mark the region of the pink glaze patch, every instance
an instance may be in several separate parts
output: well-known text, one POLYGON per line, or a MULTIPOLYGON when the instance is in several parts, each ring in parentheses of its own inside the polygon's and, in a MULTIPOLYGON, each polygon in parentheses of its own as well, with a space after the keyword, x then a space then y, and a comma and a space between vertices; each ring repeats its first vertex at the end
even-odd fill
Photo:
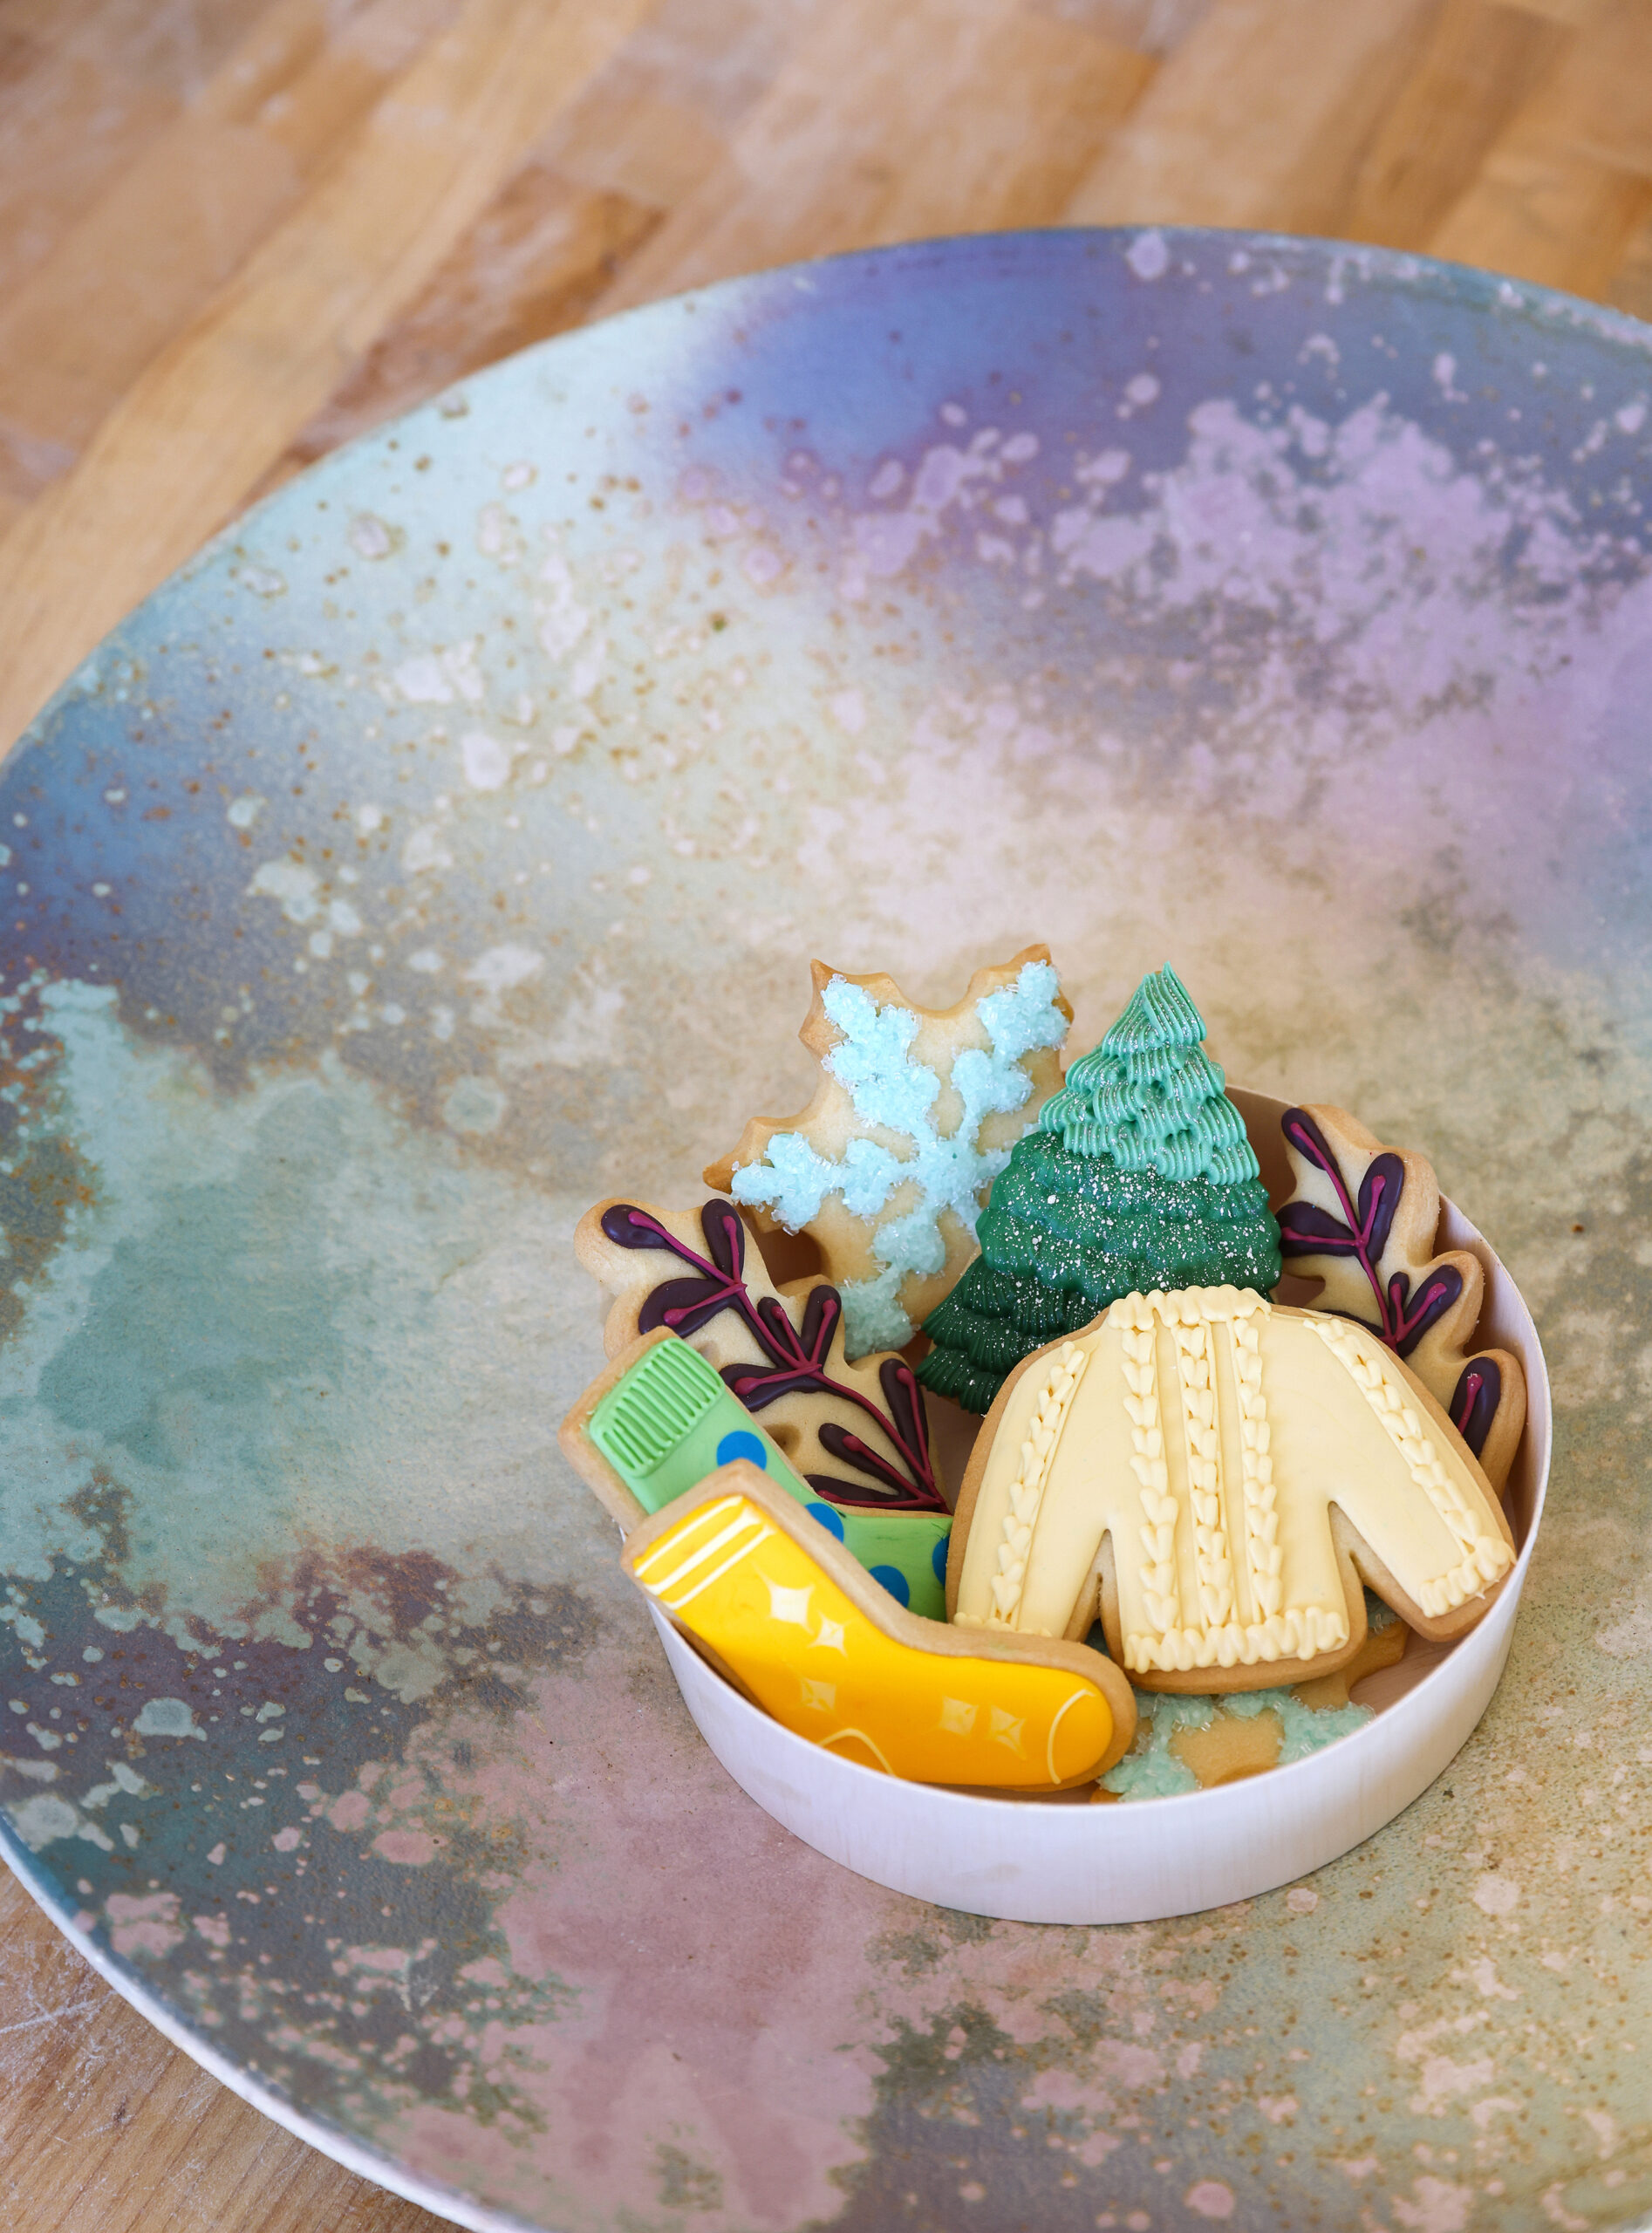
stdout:
MULTIPOLYGON (((695 2217, 702 2233, 836 2219, 847 2201, 841 2175, 865 2159, 864 2120, 875 2107, 884 2050, 913 2035, 947 2034, 958 2007, 970 2006, 1014 2044, 1055 2050, 1062 2066, 1034 2082, 1041 2106, 1071 2115, 1074 2159, 1094 2168, 1121 2145, 1113 2125, 1165 2086, 1167 2058, 1140 2032, 1171 2014, 1145 1933, 1086 1933, 1084 1983, 1112 2008, 1115 2033, 1081 2049, 1058 2005, 1068 1972, 1052 1969, 1048 1936, 1006 1923, 953 1936, 935 1909, 850 1875, 782 1831, 727 1779, 705 1750, 661 1669, 658 1692, 640 1701, 627 1655, 601 1645, 576 1676, 548 1675, 502 1744, 497 1728, 474 1724, 476 1770, 448 1786, 479 1834, 510 1827, 536 1860, 495 1915, 517 1977, 570 1989, 560 2021, 479 2023, 468 2045, 482 2071, 505 2066, 545 2123, 532 2161, 497 2127, 479 2126, 460 2106, 421 2105, 393 2130, 399 2160, 552 2224, 563 2201, 584 2212, 657 2219, 662 2202, 659 2135, 668 2134, 707 2201, 695 2217), (914 1933, 934 1944, 911 1963, 890 1950, 914 1933)), ((474 1733, 457 1719, 444 1731, 445 1745, 474 1733)))
POLYGON ((381 1833, 372 1842, 369 1850, 379 1857, 393 1862, 410 1866, 422 1865, 431 1860, 437 1850, 436 1841, 427 1834, 419 1830, 393 1829, 381 1833))
POLYGON ((779 1830, 704 1757, 692 1805, 683 1804, 683 1779, 701 1744, 670 1690, 640 1714, 627 1655, 603 1646, 576 1676, 550 1675, 537 1686, 536 1711, 517 1717, 514 1757, 499 1747, 476 1782, 486 1805, 474 1827, 512 1820, 542 1861, 495 1915, 519 1977, 559 1980, 576 1995, 560 2023, 488 2031, 481 2061, 514 2047, 517 2084, 547 2120, 536 2170, 506 2135, 433 2105, 416 2109, 396 2139, 404 2161, 451 2181, 459 2173, 501 2204, 528 2206, 556 2223, 543 2166, 563 2160, 584 2211, 658 2216, 660 2167, 636 2135, 670 2133, 713 2204, 697 2223, 778 2227, 840 2213, 845 2195, 832 2176, 864 2156, 856 2123, 872 2108, 875 2057, 842 2049, 855 2034, 857 1997, 874 1982, 864 1943, 869 1931, 911 1922, 914 1904, 854 1881, 779 1830), (589 1842, 574 1844, 563 1826, 577 1814, 589 1842))
POLYGON ((350 1833, 360 1829, 368 1820, 372 1810, 370 1801, 363 1792, 347 1792, 336 1799, 328 1812, 328 1818, 333 1827, 342 1833, 350 1833))
POLYGON ((106 1902, 106 1914, 111 1927, 111 1945, 116 1953, 127 1957, 141 1953, 162 1957, 186 1937, 187 1932, 178 1925, 179 1897, 173 1892, 159 1892, 143 1897, 113 1893, 106 1902))
POLYGON ((1184 2197, 1187 2207, 1196 2214, 1208 2220, 1225 2220, 1232 2217, 1235 2208, 1235 2197, 1231 2187, 1218 2180, 1203 2180, 1192 2185, 1184 2197))

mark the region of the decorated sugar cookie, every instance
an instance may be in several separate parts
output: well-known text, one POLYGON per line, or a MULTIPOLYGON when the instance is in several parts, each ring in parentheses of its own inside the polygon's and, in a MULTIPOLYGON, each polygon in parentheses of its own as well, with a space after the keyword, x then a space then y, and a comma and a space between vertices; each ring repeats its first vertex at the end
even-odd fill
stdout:
POLYGON ((1349 1691, 1367 1676, 1399 1663, 1411 1634, 1387 1607, 1368 1595, 1368 1631, 1356 1656, 1337 1672, 1294 1685, 1218 1695, 1141 1692, 1137 1732, 1130 1750, 1102 1779, 1094 1796, 1100 1802, 1131 1802, 1219 1787, 1303 1759, 1365 1725, 1374 1717, 1370 1705, 1351 1701, 1349 1691))
POLYGON ((923 1383, 973 1411, 986 1412, 1014 1365, 1055 1336, 1082 1328, 1119 1294, 1196 1284, 1272 1288, 1280 1276, 1279 1238, 1241 1116, 1225 1094, 1223 1071, 1203 1053, 1204 1021, 1170 967, 1147 977, 1096 1048, 1073 1065, 1062 1090, 1044 1104, 1037 1127, 1017 1144, 978 1226, 981 1256, 925 1323, 934 1346, 918 1367, 923 1383))
POLYGON ((819 1243, 827 1275, 841 1293, 849 1356, 901 1348, 957 1280, 974 1250, 977 1214, 1013 1145, 1061 1082, 1060 1053, 1072 1017, 1046 946, 1029 946, 1007 964, 975 971, 962 1000, 945 1012, 918 1007, 886 974, 849 976, 813 963, 815 999, 799 1036, 821 1062, 822 1076, 809 1106, 790 1119, 751 1119, 733 1153, 705 1171, 706 1182, 753 1212, 762 1230, 808 1231, 819 1243))
POLYGON ((1093 1779, 1122 1755, 1133 1736, 1137 1712, 1130 1686, 1112 1663, 1082 1644, 1007 1635, 979 1635, 914 1619, 878 1590, 833 1538, 764 1473, 747 1463, 733 1463, 670 1504, 628 1538, 622 1561, 633 1580, 746 1696, 795 1733, 857 1763, 909 1780, 1001 1790, 1051 1790, 1093 1779))
POLYGON ((698 1212, 666 1211, 612 1197, 589 1210, 576 1230, 575 1253, 612 1302, 604 1326, 604 1349, 614 1357, 642 1335, 662 1328, 692 1342, 722 1374, 731 1390, 773 1436, 810 1487, 831 1504, 884 1511, 945 1512, 946 1506, 920 1390, 905 1358, 880 1351, 850 1362, 844 1356, 844 1310, 837 1289, 822 1279, 775 1287, 734 1209, 726 1200, 707 1201, 698 1212))
POLYGON ((1320 1307, 1359 1320, 1403 1357, 1445 1410, 1496 1488, 1504 1487, 1523 1429, 1526 1408, 1525 1376, 1518 1357, 1496 1348, 1471 1353, 1485 1298, 1485 1269, 1471 1250, 1436 1251, 1441 1197, 1432 1164, 1417 1151, 1387 1147, 1347 1111, 1327 1104, 1287 1110, 1280 1122, 1295 1181, 1292 1196, 1279 1214, 1281 1249, 1293 1271, 1324 1280, 1320 1307))
POLYGON ((1004 1386, 979 1440, 959 1500, 948 1570, 948 1606, 956 1624, 992 1633, 1081 1637, 1099 1612, 1111 1654, 1142 1689, 1207 1692, 1278 1686, 1333 1672, 1355 1656, 1367 1632, 1362 1581, 1423 1636, 1445 1641, 1480 1620, 1515 1561, 1510 1530, 1484 1473, 1421 1381, 1367 1328, 1347 1318, 1273 1306, 1257 1293, 1223 1287, 1123 1297, 1084 1333, 1034 1354, 1004 1386))
POLYGON ((724 1465, 742 1458, 760 1468, 826 1528, 898 1602, 926 1619, 945 1619, 944 1582, 951 1515, 945 1509, 836 1507, 795 1471, 779 1444, 710 1361, 669 1328, 657 1327, 631 1344, 582 1396, 563 1422, 559 1438, 564 1453, 626 1532, 724 1465))

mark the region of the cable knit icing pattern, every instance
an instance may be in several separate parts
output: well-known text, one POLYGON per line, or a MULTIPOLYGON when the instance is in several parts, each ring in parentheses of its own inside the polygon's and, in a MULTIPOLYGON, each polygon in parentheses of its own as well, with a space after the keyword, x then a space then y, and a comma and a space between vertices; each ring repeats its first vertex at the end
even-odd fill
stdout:
POLYGON ((1199 1605, 1206 1626, 1225 1626, 1230 1619, 1234 1600, 1233 1580, 1220 1498, 1220 1458, 1211 1328, 1204 1322, 1178 1321, 1175 1331, 1191 1506, 1193 1515, 1199 1605))
POLYGON ((1123 1327, 1124 1407, 1131 1423, 1132 1461, 1147 1519, 1140 1533, 1146 1560, 1141 1576, 1148 1621, 1125 1636, 1125 1665, 1140 1671, 1249 1665, 1334 1650, 1349 1641, 1347 1617, 1340 1605, 1280 1607, 1281 1565, 1260 1364, 1259 1321, 1271 1311, 1262 1296, 1222 1288, 1121 1299, 1108 1315, 1123 1327), (1242 1431, 1250 1428, 1249 1446, 1243 1444, 1240 1490, 1253 1615, 1246 1621, 1236 1617, 1234 1575, 1225 1522, 1212 1329, 1225 1320, 1234 1335, 1242 1431), (1199 1620, 1184 1622, 1179 1601, 1176 1538, 1181 1507, 1170 1485, 1157 1380, 1157 1327, 1165 1325, 1175 1342, 1183 1444, 1199 1620))
POLYGON ((1228 1321, 1232 1368, 1240 1405, 1241 1480, 1245 1522, 1246 1567, 1252 1601, 1266 1615, 1278 1614, 1281 1593, 1282 1549, 1278 1540, 1278 1520, 1265 1395, 1262 1389, 1259 1328, 1250 1315, 1228 1321))
POLYGON ((1149 1616, 1160 1635, 1177 1631, 1180 1619, 1174 1550, 1178 1507, 1170 1488, 1157 1385, 1155 1331, 1150 1315, 1145 1323, 1128 1322, 1123 1336, 1123 1373, 1126 1391, 1124 1406, 1131 1423, 1131 1468, 1139 1485, 1143 1519, 1139 1533, 1143 1558, 1140 1576, 1149 1616))
POLYGON ((967 1512, 954 1620, 1046 1635, 1068 1635, 1088 1617, 1109 1562, 1113 1585, 1098 1598, 1110 1652, 1139 1681, 1203 1673, 1219 1690, 1222 1673, 1347 1656, 1360 1642, 1332 1519, 1333 1506, 1370 1554, 1369 1571, 1391 1576, 1395 1611, 1423 1630, 1485 1596, 1514 1562, 1490 1487, 1465 1449, 1424 1419, 1428 1399, 1400 1361, 1352 1321, 1272 1305, 1260 1294, 1228 1287, 1130 1295, 1029 1369, 1008 1396, 967 1512))
POLYGON ((1417 1594, 1425 1612, 1437 1616, 1455 1609, 1500 1577, 1513 1563, 1513 1552, 1498 1532, 1485 1526, 1458 1492, 1442 1461, 1439 1447, 1424 1429, 1413 1402, 1388 1367, 1383 1347, 1347 1320, 1316 1320, 1314 1329, 1358 1386, 1410 1471, 1413 1481, 1427 1497, 1463 1552, 1460 1561, 1446 1572, 1421 1582, 1417 1594))
POLYGON ((1045 1482, 1086 1357, 1077 1345, 1068 1342, 1046 1372, 1027 1440, 1022 1444, 1021 1467, 1010 1491, 1009 1506, 998 1552, 999 1572, 993 1581, 993 1609, 988 1626, 1014 1627, 1032 1539, 1045 1482))

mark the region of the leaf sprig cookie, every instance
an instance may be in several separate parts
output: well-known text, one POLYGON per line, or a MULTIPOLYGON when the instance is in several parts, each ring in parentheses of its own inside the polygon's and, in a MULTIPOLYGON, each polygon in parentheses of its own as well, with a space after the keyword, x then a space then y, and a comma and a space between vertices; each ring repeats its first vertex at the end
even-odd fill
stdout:
POLYGON ((930 1441, 924 1401, 911 1367, 898 1356, 877 1353, 852 1362, 843 1356, 844 1311, 836 1287, 821 1279, 777 1289, 727 1201, 709 1201, 697 1212, 673 1212, 611 1197, 586 1212, 575 1233, 576 1254, 612 1301, 604 1328, 604 1347, 612 1358, 640 1335, 662 1328, 691 1341, 783 1449, 798 1473, 831 1504, 889 1512, 945 1512, 945 1501, 930 1441))
POLYGON ((1295 1181, 1292 1197, 1279 1212, 1281 1253, 1293 1269, 1325 1282, 1315 1306, 1360 1321, 1403 1358, 1444 1408, 1499 1492, 1506 1480, 1525 1421, 1526 1388, 1520 1361, 1500 1349, 1471 1353, 1485 1298, 1485 1271, 1470 1250, 1435 1251, 1440 1215, 1439 1187, 1432 1164, 1419 1152, 1386 1146, 1347 1111, 1335 1106, 1311 1104, 1287 1110, 1280 1123, 1295 1181))
POLYGON ((960 1001, 941 1012, 911 1004, 888 974, 846 975, 813 963, 814 1000, 799 1036, 821 1062, 822 1076, 808 1107, 788 1119, 752 1118, 733 1152, 705 1171, 706 1182, 749 1210, 761 1231, 809 1232, 819 1244, 827 1275, 842 1296, 848 1356, 901 1349, 959 1278, 974 1251, 976 1219, 1014 1144, 1062 1082, 1060 1054, 1073 1014, 1044 945, 974 973, 960 1001))

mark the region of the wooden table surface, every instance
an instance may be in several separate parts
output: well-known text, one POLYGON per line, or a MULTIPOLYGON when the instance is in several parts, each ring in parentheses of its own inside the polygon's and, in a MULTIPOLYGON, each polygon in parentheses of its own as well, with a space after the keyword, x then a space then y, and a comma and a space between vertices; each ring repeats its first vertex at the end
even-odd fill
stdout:
MULTIPOLYGON (((484 363, 574 324, 693 284, 790 259, 925 235, 1040 224, 1186 222, 1336 235, 1472 262, 1652 315, 1652 0, 0 0, 0 740, 8 742, 107 628, 242 506, 330 448, 484 363)), ((0 2222, 15 2233, 407 2233, 439 2221, 339 2169, 236 2100, 112 1995, 7 1878, 0 1876, 0 2222)))

